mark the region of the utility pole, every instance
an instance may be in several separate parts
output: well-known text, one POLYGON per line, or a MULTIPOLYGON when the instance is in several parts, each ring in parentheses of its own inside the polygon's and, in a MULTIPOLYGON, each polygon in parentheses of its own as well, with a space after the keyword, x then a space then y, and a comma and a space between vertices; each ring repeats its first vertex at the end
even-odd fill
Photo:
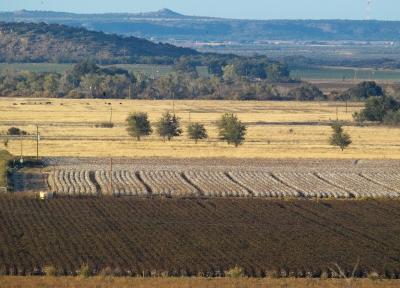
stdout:
POLYGON ((52 189, 53 191, 51 192, 55 193, 57 189, 56 188, 56 168, 57 167, 53 166, 53 189, 52 189))
POLYGON ((37 131, 36 138, 36 157, 38 161, 39 159, 39 142, 40 140, 39 127, 40 126, 36 125, 37 130, 36 133, 37 131))
POLYGON ((20 131, 20 163, 23 164, 23 141, 22 134, 20 131))
POLYGON ((336 101, 336 121, 338 121, 338 105, 336 101))
POLYGON ((112 120, 113 112, 112 106, 111 105, 110 112, 110 126, 112 124, 112 120))
POLYGON ((172 108, 174 116, 175 114, 175 90, 172 94, 173 97, 172 104, 173 107, 172 108))
POLYGON ((129 93, 128 98, 131 99, 131 83, 129 86, 129 93))

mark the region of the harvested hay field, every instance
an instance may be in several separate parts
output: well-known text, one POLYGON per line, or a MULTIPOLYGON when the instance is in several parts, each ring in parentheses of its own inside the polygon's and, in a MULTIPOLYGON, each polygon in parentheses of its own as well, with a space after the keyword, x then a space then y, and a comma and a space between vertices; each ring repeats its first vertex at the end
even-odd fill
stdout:
MULTIPOLYGON (((4 132, 13 125, 31 133, 23 139, 23 155, 28 156, 36 156, 36 124, 38 124, 41 137, 39 152, 41 156, 96 157, 188 157, 192 158, 215 157, 244 158, 282 158, 347 159, 399 159, 400 129, 391 127, 375 126, 356 127, 352 122, 352 114, 362 109, 364 103, 349 103, 347 110, 344 102, 287 102, 267 101, 263 102, 247 101, 214 101, 176 100, 174 106, 176 115, 181 118, 183 131, 189 122, 202 122, 208 131, 209 138, 196 144, 188 138, 186 133, 170 142, 163 142, 157 134, 144 138, 139 142, 129 136, 126 130, 126 119, 129 113, 136 111, 148 113, 150 119, 153 123, 159 119, 162 113, 168 110, 172 111, 172 100, 116 100, 84 99, 80 100, 64 99, 15 99, 1 98, 0 103, 0 131, 4 132), (235 148, 219 140, 215 123, 224 112, 234 112, 248 127, 246 140, 242 146, 235 148), (328 141, 331 131, 329 124, 337 119, 350 123, 344 129, 352 136, 353 144, 343 152, 329 145, 328 141), (113 129, 101 127, 111 119, 114 125, 113 129)), ((14 155, 19 155, 21 148, 20 138, 9 138, 7 149, 14 155)))
POLYGON ((112 197, 79 199, 65 198, 43 201, 27 197, 0 196, 0 252, 0 273, 14 275, 40 274, 44 266, 53 265, 61 275, 74 275, 84 263, 88 263, 95 274, 106 268, 115 269, 120 275, 149 276, 165 275, 176 276, 223 276, 225 271, 237 265, 242 266, 247 276, 262 277, 266 276, 283 277, 337 277, 336 264, 349 275, 357 262, 355 277, 365 277, 373 271, 386 278, 400 278, 400 243, 399 239, 400 221, 400 202, 391 200, 345 201, 338 200, 322 201, 244 199, 154 199, 116 198, 112 197))
MULTIPOLYGON (((370 160, 356 161, 268 160, 244 159, 240 161, 225 159, 180 160, 168 159, 138 159, 134 160, 126 159, 114 159, 111 166, 110 160, 102 159, 53 158, 45 160, 47 167, 41 171, 47 185, 48 189, 60 196, 132 196, 150 198, 158 197, 199 198, 228 197, 257 198, 302 198, 309 199, 322 198, 331 199, 396 198, 400 197, 400 169, 397 161, 382 161, 370 160)), ((24 177, 28 179, 23 185, 29 192, 31 187, 38 187, 43 190, 43 186, 33 182, 29 183, 29 177, 24 177)))

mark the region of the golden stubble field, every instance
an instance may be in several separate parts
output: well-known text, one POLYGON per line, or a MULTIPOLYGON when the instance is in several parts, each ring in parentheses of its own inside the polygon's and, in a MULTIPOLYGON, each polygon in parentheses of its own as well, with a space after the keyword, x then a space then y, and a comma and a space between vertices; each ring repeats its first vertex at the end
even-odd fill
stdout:
MULTIPOLYGON (((346 114, 344 103, 324 102, 257 102, 180 100, 174 102, 175 113, 181 118, 184 129, 190 120, 204 123, 209 132, 209 139, 195 144, 184 134, 170 142, 164 142, 155 134, 138 142, 128 136, 125 125, 125 120, 129 113, 135 111, 148 112, 151 120, 156 122, 163 112, 173 109, 172 100, 89 100, 1 98, 0 103, 0 131, 4 131, 13 125, 34 134, 38 123, 41 136, 40 149, 40 156, 114 157, 222 157, 245 158, 331 158, 400 159, 400 129, 387 127, 357 127, 353 126, 344 128, 352 135, 353 145, 344 152, 327 144, 332 129, 327 125, 316 125, 336 119, 337 110, 339 120, 352 120, 352 112, 359 111, 362 107, 362 103, 350 103, 346 114), (234 112, 249 126, 246 142, 238 149, 218 141, 215 121, 225 112, 234 112), (114 128, 95 128, 96 124, 110 120, 111 110, 114 128)), ((36 142, 31 135, 22 141, 23 155, 36 155, 36 142)), ((10 139, 7 150, 16 155, 20 154, 22 142, 18 139, 10 139)))

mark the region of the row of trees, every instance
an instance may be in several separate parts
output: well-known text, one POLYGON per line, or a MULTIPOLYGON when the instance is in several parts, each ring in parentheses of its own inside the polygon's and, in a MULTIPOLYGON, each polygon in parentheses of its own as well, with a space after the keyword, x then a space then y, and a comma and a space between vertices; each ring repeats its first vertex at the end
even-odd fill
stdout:
MULTIPOLYGON (((219 139, 237 147, 244 142, 247 128, 238 118, 235 114, 230 113, 226 113, 217 121, 217 125, 219 133, 219 139)), ((162 116, 154 125, 157 133, 164 141, 168 140, 169 141, 173 138, 179 136, 183 133, 180 122, 180 118, 170 112, 166 112, 162 116)), ((129 115, 126 121, 128 125, 127 130, 130 135, 140 141, 142 137, 149 136, 154 132, 147 113, 136 112, 129 115)), ((187 129, 188 137, 197 143, 200 140, 208 138, 207 130, 203 124, 195 122, 188 124, 187 129)))
MULTIPOLYGON (((235 114, 231 113, 225 113, 217 122, 218 134, 220 140, 225 141, 230 145, 237 147, 243 143, 245 139, 247 129, 246 125, 241 122, 235 114)), ((136 112, 129 115, 126 121, 128 125, 127 130, 130 135, 140 141, 142 137, 148 136, 152 134, 153 130, 147 113, 140 112, 136 112)), ((166 111, 162 116, 155 124, 156 132, 165 141, 181 135, 183 131, 182 131, 179 117, 166 111)), ((331 126, 333 131, 329 141, 331 145, 339 147, 342 151, 352 143, 350 135, 344 131, 342 124, 338 122, 331 126)), ((194 140, 196 144, 200 140, 208 138, 207 130, 203 124, 195 122, 193 123, 189 123, 187 127, 188 138, 194 140)))

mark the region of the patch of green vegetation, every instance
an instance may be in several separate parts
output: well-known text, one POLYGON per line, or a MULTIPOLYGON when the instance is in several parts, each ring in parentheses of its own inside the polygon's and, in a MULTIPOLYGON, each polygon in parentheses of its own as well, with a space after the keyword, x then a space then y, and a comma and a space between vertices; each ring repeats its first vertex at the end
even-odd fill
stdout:
POLYGON ((0 187, 2 187, 6 186, 7 180, 6 182, 7 166, 8 161, 12 158, 12 156, 9 152, 4 150, 0 150, 0 187))
POLYGON ((54 73, 62 73, 69 69, 72 69, 73 65, 74 64, 68 64, 48 63, 0 63, 0 71, 27 71, 37 73, 51 72, 54 73))
POLYGON ((396 81, 400 81, 400 70, 387 70, 365 69, 344 68, 326 67, 312 67, 308 68, 297 69, 291 70, 290 76, 295 79, 306 80, 343 80, 347 81, 356 79, 357 80, 367 80, 396 81))

